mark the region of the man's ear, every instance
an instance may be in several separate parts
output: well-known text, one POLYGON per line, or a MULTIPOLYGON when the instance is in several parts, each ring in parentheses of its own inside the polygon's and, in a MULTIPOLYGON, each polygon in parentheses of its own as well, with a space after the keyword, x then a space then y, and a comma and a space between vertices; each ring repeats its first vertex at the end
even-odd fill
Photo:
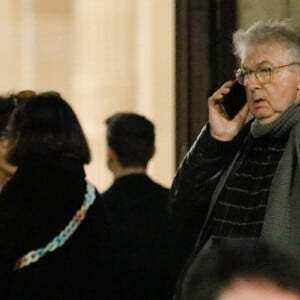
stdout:
POLYGON ((114 161, 116 157, 116 154, 114 150, 109 146, 107 146, 107 161, 110 162, 114 161))
POLYGON ((107 156, 107 160, 110 161, 114 158, 115 154, 114 150, 108 146, 107 147, 106 152, 107 156))
POLYGON ((297 90, 300 91, 300 68, 297 68, 297 90))

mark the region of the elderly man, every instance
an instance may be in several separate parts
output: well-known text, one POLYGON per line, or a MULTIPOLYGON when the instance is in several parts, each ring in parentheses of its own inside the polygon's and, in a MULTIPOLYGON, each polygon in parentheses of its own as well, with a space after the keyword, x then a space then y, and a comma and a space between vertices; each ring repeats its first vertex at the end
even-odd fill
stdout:
POLYGON ((240 60, 241 66, 236 72, 236 80, 245 87, 247 102, 233 118, 229 118, 222 104, 223 97, 228 94, 235 83, 232 81, 225 82, 208 100, 209 121, 180 165, 172 186, 173 217, 178 235, 178 248, 182 247, 181 256, 181 264, 194 251, 194 255, 221 240, 254 239, 262 239, 286 245, 299 251, 300 247, 300 134, 300 32, 291 21, 259 21, 246 30, 239 30, 234 33, 233 40, 236 54, 240 60), (250 114, 253 118, 248 122, 250 114))

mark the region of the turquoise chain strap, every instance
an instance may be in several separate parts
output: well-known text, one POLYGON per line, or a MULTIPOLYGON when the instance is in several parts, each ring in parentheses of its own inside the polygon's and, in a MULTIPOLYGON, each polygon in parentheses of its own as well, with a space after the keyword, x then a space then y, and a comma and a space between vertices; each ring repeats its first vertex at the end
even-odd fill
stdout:
POLYGON ((84 219, 89 208, 95 201, 96 195, 95 187, 91 183, 87 182, 86 192, 84 198, 83 204, 73 217, 66 227, 56 236, 46 246, 29 252, 18 259, 15 265, 14 270, 21 269, 31 264, 37 262, 41 258, 45 256, 49 252, 54 252, 57 248, 62 247, 65 243, 72 235, 76 230, 84 219))

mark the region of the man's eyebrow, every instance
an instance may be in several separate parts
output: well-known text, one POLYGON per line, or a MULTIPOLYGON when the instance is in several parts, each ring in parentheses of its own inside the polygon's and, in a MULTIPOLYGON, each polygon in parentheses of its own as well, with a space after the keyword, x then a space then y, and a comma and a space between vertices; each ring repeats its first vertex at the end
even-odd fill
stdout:
POLYGON ((242 64, 240 68, 244 70, 250 70, 252 69, 248 68, 242 64))
MULTIPOLYGON (((267 64, 272 65, 272 63, 270 61, 266 60, 265 60, 261 62, 255 67, 258 68, 262 66, 262 65, 267 64)), ((241 67, 242 69, 249 70, 254 70, 247 67, 242 64, 241 67)))

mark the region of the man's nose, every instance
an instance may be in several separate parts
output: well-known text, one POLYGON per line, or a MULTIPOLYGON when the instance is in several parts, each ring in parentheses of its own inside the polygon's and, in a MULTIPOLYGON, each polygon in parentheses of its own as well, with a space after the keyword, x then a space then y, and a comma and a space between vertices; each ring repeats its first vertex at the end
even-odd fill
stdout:
POLYGON ((261 88, 262 85, 257 78, 254 72, 249 73, 251 74, 247 74, 247 78, 246 76, 244 85, 250 90, 257 89, 257 88, 261 88))

